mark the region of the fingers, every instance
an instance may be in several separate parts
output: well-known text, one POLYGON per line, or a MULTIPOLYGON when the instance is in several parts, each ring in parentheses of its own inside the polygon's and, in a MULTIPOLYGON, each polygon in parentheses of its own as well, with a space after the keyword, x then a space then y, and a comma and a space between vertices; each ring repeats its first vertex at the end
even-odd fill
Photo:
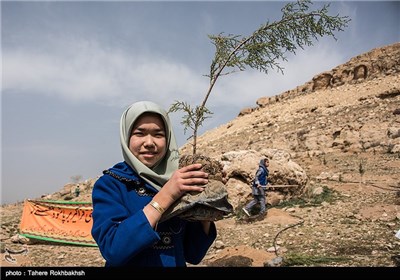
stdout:
POLYGON ((192 180, 201 179, 207 179, 208 177, 208 173, 201 171, 189 171, 181 174, 182 178, 185 179, 189 180, 194 179, 192 180))
MULTIPOLYGON (((179 180, 182 185, 186 187, 203 187, 203 189, 208 182, 208 173, 205 172, 201 170, 202 166, 202 164, 190 164, 192 165, 185 166, 178 170, 178 174, 179 180)), ((199 188, 189 188, 191 189, 186 189, 189 190, 202 190, 199 188)))
POLYGON ((206 172, 204 176, 203 174, 205 173, 193 173, 189 174, 185 174, 190 177, 186 177, 182 178, 182 184, 185 186, 198 186, 204 188, 206 184, 208 184, 207 174, 206 172))
POLYGON ((194 163, 196 164, 191 164, 183 167, 179 169, 182 173, 183 173, 194 170, 200 170, 202 168, 202 164, 198 163, 194 163))
POLYGON ((182 178, 186 179, 193 178, 208 178, 208 173, 205 172, 201 170, 202 166, 201 164, 193 164, 180 168, 179 171, 182 175, 182 178))
POLYGON ((174 200, 178 199, 181 196, 185 193, 193 191, 196 192, 202 192, 205 188, 208 183, 208 173, 201 170, 203 164, 190 164, 192 165, 185 166, 175 171, 170 180, 162 187, 162 192, 165 193, 174 200))

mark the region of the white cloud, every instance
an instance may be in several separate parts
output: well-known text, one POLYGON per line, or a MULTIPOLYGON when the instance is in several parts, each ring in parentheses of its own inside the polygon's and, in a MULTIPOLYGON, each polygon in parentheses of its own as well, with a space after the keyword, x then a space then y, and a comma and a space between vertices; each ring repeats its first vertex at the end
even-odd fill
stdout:
POLYGON ((140 99, 144 97, 155 100, 167 98, 171 100, 185 98, 197 100, 199 90, 207 85, 207 80, 184 65, 155 56, 150 57, 135 53, 134 57, 130 54, 116 49, 106 50, 95 44, 86 45, 78 42, 74 44, 69 43, 69 49, 60 50, 52 52, 39 52, 31 50, 4 50, 3 55, 3 87, 6 92, 21 92, 54 96, 66 100, 81 101, 100 101, 121 104, 135 96, 140 99))

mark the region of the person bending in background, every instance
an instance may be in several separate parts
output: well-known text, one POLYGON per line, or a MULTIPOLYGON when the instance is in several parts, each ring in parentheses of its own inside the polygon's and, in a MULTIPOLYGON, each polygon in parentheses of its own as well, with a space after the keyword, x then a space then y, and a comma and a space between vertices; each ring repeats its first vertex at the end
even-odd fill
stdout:
POLYGON ((260 210, 259 215, 266 215, 266 199, 265 195, 266 189, 268 182, 267 178, 269 174, 268 166, 269 166, 269 158, 262 158, 259 163, 258 169, 255 176, 255 179, 253 180, 252 189, 253 200, 249 202, 246 206, 242 208, 246 215, 250 217, 252 209, 255 205, 260 204, 260 210))
POLYGON ((216 238, 217 233, 214 221, 189 221, 174 217, 159 223, 162 214, 166 210, 186 192, 202 192, 208 181, 208 173, 202 172, 202 164, 192 164, 178 169, 179 157, 177 144, 169 118, 165 110, 155 103, 147 101, 141 101, 132 104, 123 113, 120 120, 120 139, 124 161, 118 163, 103 172, 102 176, 95 183, 92 194, 93 210, 92 216, 93 220, 92 235, 98 245, 100 251, 106 262, 105 266, 137 266, 184 267, 188 264, 199 264, 216 238))

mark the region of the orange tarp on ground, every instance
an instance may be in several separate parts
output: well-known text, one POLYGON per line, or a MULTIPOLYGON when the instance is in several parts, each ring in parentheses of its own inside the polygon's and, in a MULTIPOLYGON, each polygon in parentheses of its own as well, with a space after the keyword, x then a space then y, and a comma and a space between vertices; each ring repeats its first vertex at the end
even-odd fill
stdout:
POLYGON ((57 201, 35 200, 25 200, 20 227, 20 233, 26 237, 58 242, 67 243, 90 246, 98 246, 91 235, 92 221, 92 212, 93 210, 91 202, 73 202, 57 201))

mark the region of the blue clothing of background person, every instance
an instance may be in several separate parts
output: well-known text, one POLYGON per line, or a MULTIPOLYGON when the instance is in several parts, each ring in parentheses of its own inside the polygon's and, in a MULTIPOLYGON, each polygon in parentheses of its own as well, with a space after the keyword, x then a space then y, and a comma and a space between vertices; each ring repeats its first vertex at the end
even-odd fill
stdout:
POLYGON ((262 158, 259 163, 258 169, 255 176, 255 179, 253 180, 252 189, 253 200, 248 203, 243 209, 247 216, 251 216, 252 209, 255 205, 260 204, 260 210, 259 215, 263 215, 266 214, 266 196, 265 198, 266 187, 268 183, 267 179, 269 174, 268 166, 269 166, 269 158, 262 158))
POLYGON ((99 247, 100 252, 106 261, 106 266, 131 266, 184 267, 188 264, 199 264, 218 235, 213 221, 189 221, 176 217, 159 222, 163 212, 185 193, 189 191, 202 192, 208 181, 208 174, 201 170, 201 164, 193 164, 178 169, 179 156, 175 139, 167 113, 155 103, 147 101, 133 103, 122 115, 120 123, 120 138, 124 160, 104 171, 102 176, 95 183, 92 194, 93 210, 92 216, 93 220, 92 235, 99 247))

